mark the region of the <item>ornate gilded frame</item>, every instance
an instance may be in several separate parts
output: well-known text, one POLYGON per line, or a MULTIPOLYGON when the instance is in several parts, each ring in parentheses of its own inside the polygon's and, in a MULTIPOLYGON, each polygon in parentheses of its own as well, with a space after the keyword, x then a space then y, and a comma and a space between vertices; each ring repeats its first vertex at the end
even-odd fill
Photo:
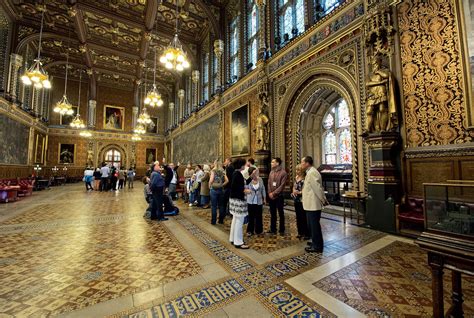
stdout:
POLYGON ((230 112, 229 121, 229 126, 231 130, 230 138, 230 143, 231 157, 240 157, 247 156, 250 154, 251 142, 251 137, 250 128, 251 130, 250 123, 250 114, 249 116, 250 110, 250 103, 244 103, 246 104, 242 104, 235 108, 230 112), (248 129, 247 127, 248 140, 249 144, 248 145, 248 150, 246 153, 234 154, 233 151, 233 137, 232 122, 234 112, 235 112, 243 108, 246 107, 247 109, 247 123, 248 129))
MULTIPOLYGON (((63 143, 59 143, 58 146, 58 161, 57 159, 58 164, 70 165, 74 165, 76 162, 77 155, 76 157, 77 149, 77 145, 75 144, 70 144, 68 143, 67 145, 74 145, 73 160, 73 162, 71 163, 62 163, 60 157, 61 151, 61 147, 63 144, 63 143)), ((66 145, 67 144, 65 142, 64 145, 66 145)))
POLYGON ((104 105, 103 120, 103 129, 118 131, 122 131, 124 130, 125 118, 125 107, 122 107, 110 105, 104 105), (120 109, 122 114, 122 116, 121 129, 116 129, 106 128, 106 120, 107 120, 106 116, 106 112, 107 108, 111 108, 120 109))
POLYGON ((35 144, 35 149, 34 147, 35 152, 34 163, 37 164, 44 164, 45 152, 45 148, 46 136, 45 136, 38 133, 37 132, 35 144), (38 161, 38 153, 39 139, 40 135, 42 138, 41 153, 41 157, 38 161))
MULTIPOLYGON (((466 128, 470 129, 474 129, 474 96, 473 80, 472 75, 470 71, 470 66, 468 44, 467 36, 468 32, 466 29, 465 13, 464 8, 465 2, 470 0, 465 0, 463 1, 455 1, 456 19, 458 23, 459 35, 460 39, 460 50, 462 63, 463 75, 464 73, 463 89, 465 92, 465 100, 466 108, 465 106, 466 117, 465 124, 466 128)), ((474 55, 474 52, 471 53, 474 55)))

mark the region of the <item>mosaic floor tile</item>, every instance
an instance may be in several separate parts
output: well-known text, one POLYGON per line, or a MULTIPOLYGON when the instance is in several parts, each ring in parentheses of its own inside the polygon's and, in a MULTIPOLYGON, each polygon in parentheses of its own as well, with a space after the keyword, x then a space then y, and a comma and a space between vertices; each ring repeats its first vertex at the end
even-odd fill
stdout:
MULTIPOLYGON (((370 255, 315 283, 313 285, 361 312, 372 317, 381 317, 385 314, 390 317, 411 316, 421 316, 428 317, 432 314, 431 301, 431 274, 427 264, 426 253, 415 245, 399 242, 395 242, 370 255)), ((474 279, 464 277, 463 285, 465 317, 474 317, 474 279)), ((450 275, 447 273, 445 288, 446 292, 450 290, 449 279, 450 275)), ((446 301, 449 302, 449 295, 446 295, 446 301)))

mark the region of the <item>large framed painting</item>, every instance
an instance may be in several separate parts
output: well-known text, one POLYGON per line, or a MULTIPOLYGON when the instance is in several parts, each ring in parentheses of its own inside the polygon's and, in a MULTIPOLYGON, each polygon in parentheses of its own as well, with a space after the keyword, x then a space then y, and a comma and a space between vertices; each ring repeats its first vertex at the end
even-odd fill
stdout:
POLYGON ((461 1, 457 1, 459 15, 458 20, 462 23, 460 28, 462 37, 464 62, 466 94, 466 112, 467 118, 466 123, 469 128, 474 128, 474 0, 463 0, 461 1))
POLYGON ((146 151, 146 164, 151 164, 155 162, 157 158, 157 149, 155 148, 147 148, 146 151))
POLYGON ((61 164, 74 164, 76 156, 76 145, 74 144, 61 144, 60 142, 59 146, 58 157, 58 163, 61 164))
POLYGON ((60 125, 69 126, 73 119, 77 114, 78 108, 77 106, 72 106, 73 114, 71 115, 60 115, 60 125))
POLYGON ((245 105, 235 110, 231 114, 231 142, 232 156, 243 156, 249 154, 250 143, 249 124, 249 106, 245 105))
POLYGON ((35 147, 35 153, 34 162, 37 164, 42 164, 44 163, 45 153, 45 146, 46 138, 45 136, 41 134, 37 134, 36 136, 35 147))
POLYGON ((115 130, 124 130, 125 109, 122 107, 106 105, 104 107, 104 120, 103 125, 104 129, 115 130))
POLYGON ((147 134, 148 133, 156 134, 157 133, 158 123, 158 118, 156 117, 150 117, 151 121, 151 123, 147 125, 146 130, 147 134))

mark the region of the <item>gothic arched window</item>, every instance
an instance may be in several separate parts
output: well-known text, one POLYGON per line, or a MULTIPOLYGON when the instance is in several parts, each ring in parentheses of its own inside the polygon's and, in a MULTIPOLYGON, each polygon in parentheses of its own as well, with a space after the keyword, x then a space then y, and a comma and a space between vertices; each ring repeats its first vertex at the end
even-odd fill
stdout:
POLYGON ((258 13, 258 9, 255 0, 247 0, 247 49, 248 65, 247 70, 249 71, 256 67, 257 60, 258 54, 258 34, 259 28, 258 13))
POLYGON ((229 45, 230 49, 229 51, 230 81, 231 83, 236 82, 240 75, 239 64, 239 54, 238 54, 240 46, 239 43, 239 22, 240 16, 238 15, 230 22, 230 28, 229 32, 230 38, 229 45))
POLYGON ((326 113, 323 119, 322 128, 322 136, 323 140, 322 145, 322 154, 323 152, 322 162, 326 164, 352 164, 352 145, 350 127, 350 113, 349 108, 344 99, 341 99, 332 106, 326 113))

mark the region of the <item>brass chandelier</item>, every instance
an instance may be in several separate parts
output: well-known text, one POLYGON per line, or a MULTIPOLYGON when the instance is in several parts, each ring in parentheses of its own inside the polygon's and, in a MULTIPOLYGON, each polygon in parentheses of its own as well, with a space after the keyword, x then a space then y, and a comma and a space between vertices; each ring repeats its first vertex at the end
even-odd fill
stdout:
POLYGON ((176 1, 176 29, 174 37, 170 44, 167 48, 163 53, 163 54, 160 58, 160 62, 168 69, 172 69, 181 72, 185 69, 189 68, 190 64, 187 58, 187 56, 183 49, 180 41, 178 35, 178 1, 176 1))
POLYGON ((146 98, 144 99, 144 103, 145 105, 149 105, 151 107, 161 107, 164 103, 162 99, 161 94, 157 91, 156 84, 156 48, 155 46, 154 61, 154 74, 153 85, 152 89, 148 92, 146 98))
POLYGON ((43 8, 41 18, 41 24, 39 37, 38 52, 37 57, 34 61, 30 68, 26 70, 26 72, 22 75, 21 79, 23 84, 29 86, 33 84, 35 88, 40 89, 42 88, 49 89, 51 88, 51 82, 49 81, 49 77, 46 71, 43 69, 40 55, 41 53, 42 35, 44 19, 44 10, 43 8))
POLYGON ((152 121, 148 113, 147 112, 145 107, 143 107, 141 112, 137 120, 137 122, 146 126, 147 125, 151 123, 152 121))
POLYGON ((143 139, 137 134, 134 134, 131 139, 133 140, 131 141, 139 141, 143 139))
POLYGON ((69 63, 68 65, 69 55, 69 51, 67 54, 66 64, 65 79, 65 84, 63 98, 62 96, 61 100, 56 103, 54 108, 53 111, 62 115, 73 115, 74 112, 72 108, 72 104, 68 101, 67 96, 67 89, 68 73, 69 63))
POLYGON ((146 129, 144 125, 140 123, 136 125, 134 129, 134 133, 137 134, 142 135, 140 134, 144 134, 146 133, 146 129))
POLYGON ((80 109, 81 89, 81 85, 82 73, 83 72, 79 71, 80 73, 79 86, 79 90, 78 88, 79 93, 78 100, 77 113, 73 120, 72 120, 70 124, 71 128, 82 129, 84 129, 86 126, 80 115, 80 109))

